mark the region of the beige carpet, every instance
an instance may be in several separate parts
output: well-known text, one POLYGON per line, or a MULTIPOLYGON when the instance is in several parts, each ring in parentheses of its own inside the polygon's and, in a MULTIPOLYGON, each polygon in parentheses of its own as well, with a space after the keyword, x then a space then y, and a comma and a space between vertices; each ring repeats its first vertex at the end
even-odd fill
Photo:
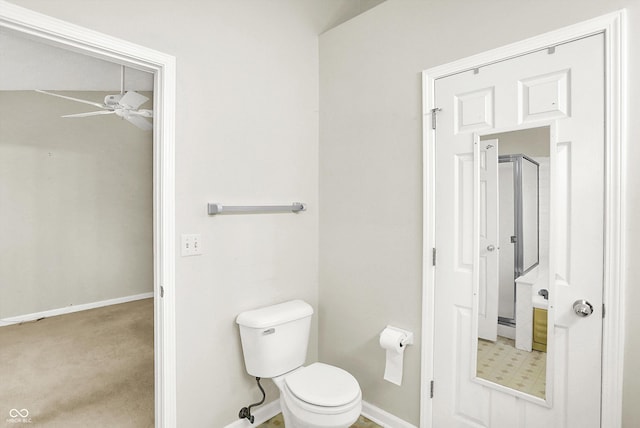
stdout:
POLYGON ((153 298, 53 317, 20 325, 0 327, 0 426, 21 427, 25 426, 46 427, 154 427, 154 377, 153 298), (28 419, 23 421, 18 411, 23 415, 28 411, 28 419))

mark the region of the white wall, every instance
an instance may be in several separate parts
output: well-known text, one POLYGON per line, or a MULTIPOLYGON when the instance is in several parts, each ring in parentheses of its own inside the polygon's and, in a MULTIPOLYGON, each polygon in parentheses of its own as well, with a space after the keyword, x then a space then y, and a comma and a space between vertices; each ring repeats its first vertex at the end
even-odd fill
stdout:
POLYGON ((548 267, 549 263, 550 227, 550 158, 538 156, 532 158, 539 164, 538 173, 538 200, 539 204, 538 208, 539 222, 539 263, 541 267, 548 267))
MULTIPOLYGON (((84 112, 96 108, 30 91, 0 91, 0 237, 0 319, 151 292, 153 287, 152 135, 114 116, 70 119, 60 118, 64 114, 84 112)), ((103 100, 106 94, 98 92, 65 92, 69 96, 98 101, 103 100)))
MULTIPOLYGON (((171 2, 152 1, 16 0, 16 4, 176 56, 177 60, 176 187, 176 239, 182 233, 202 233, 204 256, 176 259, 177 337, 177 406, 179 426, 219 427, 235 421, 240 408, 261 398, 254 381, 245 371, 235 318, 240 311, 299 297, 318 307, 318 33, 378 2, 332 0, 231 0, 171 2), (252 215, 207 217, 206 202, 237 204, 287 203, 295 201, 308 203, 308 211, 298 214, 252 215)), ((308 357, 311 362, 317 358, 317 314, 314 320, 308 357)), ((277 397, 275 389, 266 382, 269 402, 277 397)))
MULTIPOLYGON (((420 337, 421 311, 421 163, 422 153, 420 71, 533 36, 622 8, 628 7, 629 70, 629 118, 640 115, 640 2, 633 0, 583 0, 522 2, 450 0, 446 1, 388 0, 369 12, 323 34, 320 41, 320 111, 320 298, 322 310, 320 321, 320 357, 355 372, 363 387, 365 400, 417 425, 419 421, 419 342, 405 354, 405 382, 401 388, 382 381, 383 354, 376 344, 375 335, 387 323, 396 323, 415 332, 420 337), (348 323, 337 321, 343 313, 348 314, 348 323)), ((640 265, 628 263, 624 415, 625 427, 635 426, 640 418, 640 409, 636 404, 640 390, 640 315, 632 305, 640 299, 640 265)), ((635 183, 640 182, 640 169, 632 166, 640 162, 640 144, 629 144, 626 157, 628 166, 627 232, 629 261, 640 257, 640 235, 640 200, 635 183)), ((631 120, 628 137, 631 143, 640 139, 640 124, 631 120)))

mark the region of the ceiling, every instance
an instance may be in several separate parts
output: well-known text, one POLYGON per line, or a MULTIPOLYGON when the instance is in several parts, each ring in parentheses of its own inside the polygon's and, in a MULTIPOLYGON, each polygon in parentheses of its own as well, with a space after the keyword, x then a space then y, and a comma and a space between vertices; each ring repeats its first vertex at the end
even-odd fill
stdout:
MULTIPOLYGON (((36 89, 66 91, 121 91, 121 65, 95 58, 45 43, 27 38, 23 34, 4 28, 0 28, 0 91, 32 90, 36 89)), ((382 3, 385 0, 336 0, 329 2, 322 0, 315 0, 317 6, 314 13, 325 22, 323 31, 336 26, 382 3)), ((125 70, 125 90, 146 91, 153 91, 153 73, 127 68, 125 70)))
MULTIPOLYGON (((121 85, 121 65, 28 39, 17 33, 2 29, 0 33, 0 90, 31 90, 35 89, 54 90, 99 91, 120 91, 121 85)), ((125 72, 125 90, 148 91, 153 91, 153 74, 126 67, 125 72)))

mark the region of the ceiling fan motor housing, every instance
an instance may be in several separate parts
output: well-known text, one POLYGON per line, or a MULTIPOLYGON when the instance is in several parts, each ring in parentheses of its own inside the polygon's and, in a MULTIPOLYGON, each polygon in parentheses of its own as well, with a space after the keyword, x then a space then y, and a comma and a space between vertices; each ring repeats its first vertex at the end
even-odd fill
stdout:
POLYGON ((104 104, 107 106, 114 107, 118 105, 122 97, 122 94, 115 94, 113 95, 107 95, 104 100, 104 104))

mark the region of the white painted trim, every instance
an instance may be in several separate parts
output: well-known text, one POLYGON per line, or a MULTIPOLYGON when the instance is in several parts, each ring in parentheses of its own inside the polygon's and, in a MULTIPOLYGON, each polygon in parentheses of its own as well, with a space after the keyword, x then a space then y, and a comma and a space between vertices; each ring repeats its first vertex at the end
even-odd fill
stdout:
POLYGON ((169 55, 19 7, 4 0, 0 0, 0 28, 13 30, 24 36, 49 44, 108 61, 154 73, 154 186, 154 269, 155 381, 155 423, 157 427, 176 428, 176 365, 175 310, 175 125, 176 85, 175 58, 169 55), (160 297, 161 286, 164 290, 164 297, 160 297))
POLYGON ((607 308, 603 324, 602 427, 606 428, 620 427, 622 422, 623 382, 625 323, 626 269, 626 202, 625 198, 627 178, 626 170, 627 128, 626 94, 627 78, 626 12, 622 10, 608 25, 606 32, 607 37, 606 46, 607 51, 606 62, 606 118, 605 122, 606 138, 606 166, 605 237, 604 286, 603 302, 607 308))
POLYGON ((601 428, 613 428, 621 426, 622 412, 622 392, 624 353, 624 320, 626 277, 625 279, 626 253, 624 230, 626 225, 625 209, 626 173, 625 157, 627 140, 626 131, 626 45, 625 10, 621 10, 519 42, 426 70, 423 75, 423 265, 421 405, 420 426, 424 428, 432 428, 432 403, 429 385, 433 378, 434 296, 434 269, 431 263, 431 250, 435 246, 434 193, 435 178, 434 171, 435 132, 430 127, 431 109, 435 107, 434 89, 436 80, 452 74, 476 68, 598 33, 605 33, 606 95, 605 141, 606 147, 606 200, 604 299, 607 314, 603 322, 602 411, 601 428))
POLYGON ((47 318, 55 316, 73 313, 91 309, 129 302, 153 297, 153 292, 139 294, 89 303, 69 306, 40 312, 0 319, 0 327, 36 320, 42 318, 47 318))
POLYGON ((362 415, 381 426, 384 428, 416 428, 415 426, 382 409, 375 406, 363 400, 362 405, 362 415))
POLYGON ((280 399, 277 399, 263 406, 256 408, 255 411, 252 408, 252 415, 255 417, 253 425, 246 419, 239 419, 225 426, 224 428, 254 428, 259 425, 267 421, 281 412, 280 399))
POLYGON ((422 73, 423 101, 423 237, 423 264, 422 292, 421 359, 420 406, 420 428, 428 428, 432 427, 432 408, 431 385, 433 378, 433 359, 435 314, 435 266, 433 266, 433 252, 435 248, 435 148, 434 140, 435 132, 432 128, 431 109, 435 108, 434 91, 434 79, 430 69, 422 73))

